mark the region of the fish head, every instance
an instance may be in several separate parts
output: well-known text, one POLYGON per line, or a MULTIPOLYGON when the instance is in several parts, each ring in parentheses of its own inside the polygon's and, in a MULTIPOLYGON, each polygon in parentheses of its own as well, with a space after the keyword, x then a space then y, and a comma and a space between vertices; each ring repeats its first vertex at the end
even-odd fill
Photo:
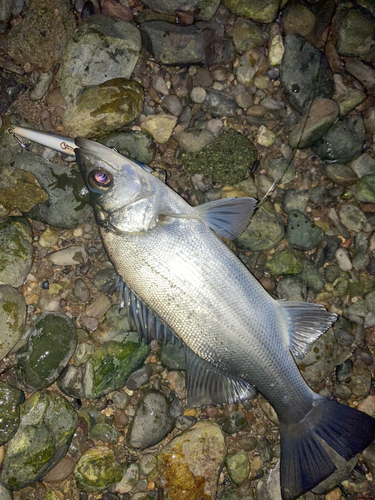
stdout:
POLYGON ((136 163, 120 154, 116 151, 92 140, 79 137, 75 139, 76 147, 75 152, 78 165, 87 185, 96 216, 99 225, 115 232, 131 232, 141 229, 148 224, 148 219, 153 218, 155 194, 157 190, 155 184, 156 178, 136 163))

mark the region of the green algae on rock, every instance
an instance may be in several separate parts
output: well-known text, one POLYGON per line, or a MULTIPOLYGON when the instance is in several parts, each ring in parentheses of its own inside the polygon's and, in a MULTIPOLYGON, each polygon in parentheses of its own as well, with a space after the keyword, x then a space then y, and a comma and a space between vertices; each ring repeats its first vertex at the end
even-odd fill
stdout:
POLYGON ((96 446, 83 453, 78 462, 74 470, 74 475, 78 485, 82 490, 90 492, 103 490, 120 481, 123 473, 121 465, 116 460, 113 450, 105 446, 96 446))
POLYGON ((24 400, 24 394, 18 389, 0 381, 0 445, 2 445, 10 440, 14 435, 19 427, 20 419, 20 405, 24 400))
POLYGON ((241 484, 243 480, 247 478, 250 471, 250 467, 249 460, 244 450, 241 450, 235 453, 228 454, 226 458, 226 466, 230 476, 234 483, 241 484))
POLYGON ((226 7, 235 13, 249 19, 251 19, 256 22, 266 23, 270 23, 275 20, 280 4, 280 0, 224 0, 223 3, 226 7))
POLYGON ((38 390, 46 388, 56 380, 73 355, 77 344, 77 338, 76 329, 71 321, 66 315, 57 313, 45 313, 40 318, 33 329, 30 333, 27 343, 18 350, 15 357, 16 370, 19 379, 29 390, 38 390))
POLYGON ((375 175, 364 175, 357 183, 355 187, 355 198, 359 201, 367 203, 375 203, 375 175))
POLYGON ((1 361, 16 344, 21 336, 22 335, 26 317, 26 306, 25 301, 22 295, 20 295, 16 289, 9 285, 0 285, 0 357, 1 361))
POLYGON ((33 238, 32 232, 30 224, 26 218, 16 216, 12 216, 0 221, 0 283, 7 284, 17 287, 22 285, 32 266, 33 256, 33 248, 32 244, 33 238))
POLYGON ((269 271, 271 275, 275 276, 300 274, 303 270, 303 265, 301 261, 297 259, 292 249, 286 248, 276 255, 269 260, 265 265, 265 269, 269 271))
POLYGON ((201 421, 188 430, 177 436, 165 446, 161 450, 158 455, 157 476, 157 486, 167 489, 170 500, 214 500, 217 489, 217 478, 220 472, 226 453, 226 449, 223 432, 217 424, 207 421, 201 421))
POLYGON ((192 174, 202 174, 218 183, 233 185, 245 179, 249 174, 249 170, 257 158, 257 152, 255 147, 250 143, 246 137, 232 129, 225 131, 216 139, 211 143, 206 146, 200 151, 183 154, 181 160, 185 170, 192 174))
POLYGON ((19 428, 13 438, 9 441, 0 476, 0 482, 10 490, 19 490, 39 480, 53 468, 66 455, 77 424, 77 416, 68 401, 55 392, 36 392, 20 407, 21 415, 19 428))
POLYGON ((0 202, 2 205, 10 210, 18 209, 22 212, 29 212, 35 205, 46 202, 49 198, 47 193, 42 189, 34 174, 20 169, 5 166, 1 168, 0 193, 0 202))
POLYGON ((149 351, 149 346, 143 342, 139 342, 138 336, 134 334, 130 334, 122 341, 111 340, 96 350, 91 359, 86 363, 84 381, 85 392, 87 398, 98 398, 110 392, 124 387, 126 381, 130 374, 141 366, 149 351))
POLYGON ((129 80, 122 78, 116 78, 98 85, 87 88, 68 106, 63 116, 63 123, 68 133, 74 137, 78 135, 94 137, 111 132, 130 123, 139 116, 143 108, 144 94, 143 88, 136 80, 129 80))

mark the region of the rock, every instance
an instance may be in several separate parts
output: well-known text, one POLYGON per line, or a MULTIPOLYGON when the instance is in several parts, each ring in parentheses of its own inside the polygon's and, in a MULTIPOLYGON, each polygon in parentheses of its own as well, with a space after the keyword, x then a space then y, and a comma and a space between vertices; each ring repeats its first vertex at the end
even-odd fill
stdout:
POLYGON ((227 434, 234 434, 247 427, 247 421, 245 416, 243 412, 237 411, 233 411, 224 422, 222 426, 223 431, 227 434))
POLYGON ((293 3, 289 4, 283 12, 282 20, 282 24, 284 31, 286 35, 294 33, 298 34, 306 38, 313 30, 317 21, 316 17, 312 11, 304 5, 300 3, 293 3))
POLYGON ((144 454, 146 455, 142 455, 139 461, 139 470, 141 475, 143 475, 147 476, 150 472, 154 470, 157 464, 157 458, 150 454, 144 454))
POLYGON ((270 272, 271 275, 275 276, 300 274, 303 269, 303 265, 301 261, 297 259, 292 249, 286 248, 277 254, 268 261, 265 266, 265 269, 270 272))
POLYGON ((120 131, 118 132, 113 132, 99 139, 100 142, 108 147, 113 147, 121 154, 131 159, 134 159, 147 165, 151 163, 155 156, 156 150, 156 145, 152 138, 147 134, 137 131, 120 131))
POLYGON ((143 343, 139 343, 137 334, 130 334, 122 342, 114 341, 110 341, 105 344, 95 351, 92 357, 86 364, 84 379, 84 386, 86 397, 91 399, 98 398, 112 391, 122 388, 125 384, 127 379, 131 373, 141 366, 148 353, 149 347, 143 343))
POLYGON ((192 174, 199 173, 208 177, 217 182, 232 185, 244 179, 248 176, 248 169, 253 164, 256 159, 256 150, 243 135, 231 129, 224 132, 211 143, 205 147, 200 151, 182 155, 181 161, 186 171, 192 174))
POLYGON ((336 363, 337 349, 337 345, 333 331, 333 329, 330 329, 318 339, 307 353, 302 360, 295 360, 300 370, 302 375, 308 384, 312 387, 319 387, 332 372, 336 363))
POLYGON ((351 377, 351 388, 352 392, 355 396, 363 398, 367 396, 371 389, 371 372, 368 370, 358 370, 354 371, 351 377))
POLYGON ((128 124, 140 115, 143 108, 144 94, 143 88, 136 80, 129 80, 122 78, 115 78, 95 86, 91 86, 84 89, 75 100, 68 105, 63 117, 63 124, 68 133, 74 137, 78 135, 96 137, 111 132, 128 124))
POLYGON ((340 456, 331 451, 332 452, 328 452, 334 461, 337 470, 330 476, 313 489, 314 493, 318 495, 330 491, 341 483, 345 478, 349 477, 350 473, 356 465, 358 460, 357 456, 348 461, 347 461, 340 456))
POLYGON ((144 395, 138 404, 130 432, 129 445, 134 448, 144 449, 154 445, 163 439, 173 428, 173 420, 169 415, 169 404, 165 396, 161 392, 151 391, 144 395))
POLYGON ((0 430, 1 434, 0 441, 0 445, 7 443, 15 434, 19 426, 20 420, 20 405, 24 400, 24 395, 21 391, 12 386, 0 381, 0 430))
MULTIPOLYGON (((182 347, 181 349, 177 342, 174 344, 170 342, 168 344, 164 344, 161 351, 161 355, 160 359, 163 365, 167 367, 170 370, 186 370, 185 351, 182 347)), ((375 313, 375 306, 374 311, 375 313)))
POLYGON ((183 415, 181 415, 177 417, 176 422, 176 428, 182 431, 185 431, 190 428, 197 423, 197 418, 193 416, 183 415))
POLYGON ((119 435, 117 431, 113 427, 108 424, 104 423, 96 423, 91 429, 89 434, 92 439, 101 441, 106 443, 110 443, 114 444, 118 442, 119 435))
POLYGON ((202 63, 206 61, 205 44, 206 44, 205 35, 202 29, 199 25, 185 26, 180 26, 162 21, 156 20, 142 23, 141 28, 142 38, 147 49, 153 52, 155 58, 163 64, 169 65, 190 64, 202 63))
POLYGON ((302 213, 305 211, 309 197, 309 191, 299 191, 290 189, 286 191, 284 196, 283 201, 282 207, 284 212, 288 213, 293 210, 297 210, 302 213))
POLYGON ((98 294, 100 295, 97 295, 94 301, 88 306, 87 307, 85 311, 86 316, 98 318, 98 319, 102 317, 110 308, 112 304, 111 303, 107 296, 103 294, 98 294))
POLYGON ((270 203, 266 202, 260 209, 255 212, 248 227, 237 240, 238 244, 248 250, 256 252, 266 251, 276 246, 284 237, 284 226, 270 203))
MULTIPOLYGON (((115 490, 118 494, 124 495, 129 492, 138 484, 139 478, 139 469, 137 463, 130 463, 125 469, 122 477, 120 482, 116 483, 115 490)), ((156 458, 155 461, 156 463, 156 458)))
POLYGON ((17 375, 22 384, 27 387, 29 391, 44 389, 53 383, 59 376, 73 355, 77 344, 77 338, 76 329, 70 319, 63 314, 55 313, 46 313, 42 314, 35 326, 30 332, 26 343, 17 352, 15 356, 15 362, 17 375))
POLYGON ((258 144, 265 147, 269 147, 273 145, 276 139, 276 135, 270 130, 265 126, 264 127, 263 125, 259 127, 257 139, 258 144))
POLYGON ((362 83, 362 84, 368 91, 373 92, 375 88, 375 71, 371 68, 358 59, 351 58, 346 62, 345 67, 346 71, 362 83))
POLYGON ((357 89, 350 89, 343 94, 339 95, 336 99, 336 101, 339 106, 340 110, 340 116, 346 116, 349 112, 353 110, 367 98, 366 93, 363 92, 357 89))
POLYGON ((324 238, 324 233, 322 229, 314 224, 313 222, 304 216, 301 212, 294 210, 289 213, 287 222, 286 237, 291 247, 297 249, 306 251, 311 249, 318 245, 320 241, 324 238))
POLYGON ((29 96, 31 101, 36 101, 40 100, 44 97, 48 90, 52 82, 53 74, 52 70, 48 70, 40 71, 38 75, 38 79, 36 83, 34 88, 30 90, 29 96))
POLYGON ((186 153, 201 151, 203 148, 215 140, 215 136, 211 132, 207 130, 200 131, 184 131, 174 135, 174 137, 178 142, 180 147, 183 148, 186 153))
POLYGON ((242 16, 246 18, 251 19, 256 22, 265 23, 270 23, 275 20, 280 4, 279 0, 268 0, 265 2, 262 0, 224 0, 224 5, 229 9, 238 15, 242 16))
POLYGON ((0 329, 0 360, 2 360, 17 343, 23 332, 26 316, 26 305, 23 296, 18 293, 16 289, 8 285, 0 285, 0 325, 2 325, 0 329))
POLYGON ((358 178, 355 172, 351 169, 349 165, 342 165, 337 163, 335 164, 326 165, 325 170, 327 177, 335 183, 342 186, 347 186, 355 184, 357 182, 358 178))
POLYGON ((90 292, 89 288, 86 284, 81 278, 77 278, 75 281, 73 290, 72 292, 75 297, 82 302, 87 303, 90 297, 90 292))
POLYGON ((333 100, 322 98, 316 98, 308 109, 307 113, 302 118, 298 125, 292 130, 289 136, 289 145, 293 148, 298 148, 300 149, 308 147, 323 136, 333 124, 339 114, 339 105, 333 100))
POLYGON ((375 45, 373 35, 375 28, 375 24, 374 20, 370 14, 363 10, 362 11, 355 8, 350 8, 345 10, 341 9, 338 16, 338 28, 336 48, 338 53, 344 56, 358 56, 363 60, 370 62, 375 54, 375 45))
POLYGON ((364 116, 364 124, 366 132, 373 135, 375 134, 375 108, 374 106, 367 109, 364 116))
POLYGON ((78 487, 84 491, 92 492, 93 491, 101 491, 107 489, 112 485, 121 480, 122 474, 122 468, 116 459, 113 450, 105 446, 96 446, 83 453, 78 462, 74 470, 74 474, 78 487))
POLYGON ((363 145, 365 140, 365 132, 362 118, 358 115, 348 115, 331 127, 325 135, 310 148, 324 161, 331 162, 348 163, 357 158, 362 152, 363 145))
POLYGON ((237 115, 238 105, 235 99, 224 92, 212 89, 208 89, 206 92, 206 97, 203 103, 203 108, 213 116, 218 117, 231 117, 237 115))
POLYGON ((371 416, 374 418, 375 416, 375 396, 373 395, 368 395, 364 400, 360 402, 357 408, 360 411, 362 411, 371 416))
POLYGON ((16 217, 9 217, 0 221, 0 283, 11 285, 15 287, 21 286, 26 278, 31 269, 33 258, 33 249, 32 245, 33 237, 31 227, 26 218, 16 217))
POLYGON ((259 28, 254 22, 246 20, 246 19, 239 17, 236 21, 233 32, 233 39, 235 47, 237 52, 241 54, 249 50, 265 44, 269 40, 269 35, 264 31, 259 28))
POLYGON ((55 392, 35 392, 21 407, 21 416, 20 425, 16 434, 8 443, 7 451, 2 466, 0 480, 3 485, 10 489, 19 490, 39 480, 57 465, 67 452, 77 424, 77 416, 70 404, 63 398, 55 392))
POLYGON ((19 209, 22 212, 29 212, 34 206, 48 201, 48 195, 41 187, 33 173, 10 167, 4 167, 1 169, 0 192, 0 203, 9 210, 19 209))
POLYGON ((196 20, 208 21, 214 15, 219 5, 220 0, 209 0, 203 3, 199 0, 177 1, 161 0, 146 0, 145 3, 155 11, 166 14, 175 15, 176 11, 189 12, 193 13, 196 20))
POLYGON ((250 467, 249 460, 244 450, 241 450, 237 452, 226 456, 226 466, 229 474, 233 482, 237 484, 237 485, 242 483, 242 481, 248 477, 250 471, 250 467))
POLYGON ((286 276, 281 278, 278 282, 276 289, 276 294, 279 299, 283 299, 291 301, 306 301, 307 295, 307 288, 305 283, 300 277, 296 276, 286 276))
POLYGON ((75 462, 70 456, 66 456, 49 472, 44 477, 42 482, 53 483, 59 483, 67 478, 73 471, 75 467, 75 462))
POLYGON ((282 59, 284 52, 284 48, 283 39, 281 35, 275 35, 272 39, 270 44, 268 57, 270 66, 274 67, 280 65, 282 61, 282 59))
POLYGON ((54 4, 53 10, 48 0, 34 0, 29 3, 28 9, 24 13, 24 17, 21 23, 15 25, 9 34, 8 41, 9 53, 14 60, 19 64, 23 66, 25 63, 35 65, 36 67, 49 68, 58 63, 67 41, 74 32, 76 28, 76 22, 75 17, 69 5, 63 0, 57 0, 54 4))
POLYGON ((144 385, 148 383, 150 378, 153 373, 152 365, 144 365, 143 367, 137 370, 131 374, 127 381, 126 386, 129 390, 136 391, 144 385))
POLYGON ((24 152, 15 156, 12 163, 16 167, 33 173, 36 177, 43 190, 48 194, 49 200, 42 204, 36 206, 29 211, 26 215, 30 218, 39 220, 50 225, 68 229, 76 227, 87 219, 92 210, 90 203, 90 199, 83 179, 79 171, 63 165, 50 162, 43 159, 39 156, 24 152))
POLYGON ((49 258, 53 265, 61 266, 82 265, 88 261, 88 255, 84 246, 71 246, 57 251, 49 254, 49 258))
POLYGON ((166 143, 169 139, 177 122, 177 117, 169 115, 159 114, 157 115, 150 115, 142 122, 141 126, 142 130, 150 134, 155 141, 160 144, 166 143))
POLYGON ((355 160, 351 162, 350 166, 356 173, 359 178, 361 178, 366 175, 375 175, 375 161, 372 157, 365 153, 364 153, 355 160))
POLYGON ((93 16, 86 20, 75 33, 67 45, 60 65, 58 77, 60 82, 60 89, 68 107, 75 100, 84 88, 92 87, 96 88, 108 80, 119 79, 129 79, 137 62, 141 48, 141 39, 139 31, 133 24, 105 16, 93 16))
POLYGON ((236 69, 236 76, 239 83, 245 86, 253 84, 256 77, 261 76, 267 71, 268 67, 268 60, 259 50, 253 49, 244 53, 241 57, 238 65, 236 69))
POLYGON ((179 98, 175 95, 169 95, 165 96, 162 102, 163 108, 167 111, 173 115, 177 117, 181 115, 184 109, 182 104, 179 98))
POLYGON ((317 49, 299 35, 293 34, 288 34, 284 40, 284 53, 280 69, 280 73, 281 83, 290 103, 298 112, 305 113, 309 101, 312 101, 316 97, 331 99, 334 93, 334 84, 331 72, 327 58, 317 49))
POLYGON ((40 236, 38 242, 39 246, 43 247, 44 248, 50 248, 58 244, 58 237, 57 233, 50 228, 48 227, 40 236))
POLYGON ((375 175, 364 175, 357 183, 355 189, 355 196, 357 200, 367 203, 375 203, 375 175))
POLYGON ((171 500, 200 500, 204 498, 208 500, 214 500, 217 489, 217 480, 226 452, 223 433, 217 424, 207 421, 200 421, 191 428, 175 438, 162 448, 158 455, 157 478, 157 486, 166 489, 171 500))
POLYGON ((307 285, 310 288, 315 292, 321 291, 324 287, 325 282, 323 277, 320 274, 312 263, 307 260, 303 260, 303 270, 301 276, 303 280, 307 285))
POLYGON ((349 256, 347 252, 344 248, 339 248, 335 253, 335 257, 338 263, 341 270, 347 272, 351 270, 352 268, 352 264, 350 260, 349 256))
POLYGON ((65 394, 70 397, 79 399, 84 397, 83 380, 83 374, 81 369, 74 367, 76 366, 68 365, 63 371, 57 381, 57 384, 60 390, 65 394))
POLYGON ((266 156, 264 163, 264 168, 268 176, 269 176, 275 180, 280 178, 280 179, 283 184, 287 184, 293 180, 295 176, 295 170, 294 166, 293 161, 287 159, 282 157, 274 158, 271 156, 266 156))
POLYGON ((358 206, 348 203, 343 203, 340 208, 339 214, 340 222, 351 231, 359 232, 365 230, 367 222, 365 214, 360 210, 358 206))
POLYGON ((342 363, 336 366, 336 378, 338 382, 346 382, 350 381, 350 376, 353 370, 353 363, 351 359, 347 359, 342 363))
POLYGON ((106 313, 106 317, 105 321, 101 322, 98 329, 94 332, 93 336, 100 344, 104 344, 110 340, 114 340, 118 337, 130 331, 131 329, 127 315, 126 308, 122 309, 120 313, 118 310, 118 305, 116 304, 111 307, 106 313))

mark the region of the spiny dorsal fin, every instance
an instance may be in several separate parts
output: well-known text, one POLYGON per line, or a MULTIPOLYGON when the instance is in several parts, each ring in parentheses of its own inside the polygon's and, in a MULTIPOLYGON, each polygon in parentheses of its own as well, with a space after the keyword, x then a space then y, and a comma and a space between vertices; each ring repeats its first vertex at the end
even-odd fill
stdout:
POLYGON ((289 336, 289 347, 294 356, 299 359, 302 359, 310 347, 337 319, 337 314, 328 312, 321 304, 310 303, 279 300, 278 302, 282 309, 286 319, 289 336))
POLYGON ((249 223, 252 214, 257 202, 254 198, 246 197, 241 198, 228 198, 212 201, 194 208, 194 213, 180 213, 164 212, 160 214, 171 217, 180 218, 200 219, 209 227, 225 238, 232 240, 241 235, 249 223))
POLYGON ((256 389, 243 379, 230 376, 201 358, 186 346, 186 378, 187 402, 190 407, 203 406, 209 406, 218 404, 233 403, 254 398, 257 393, 256 389))

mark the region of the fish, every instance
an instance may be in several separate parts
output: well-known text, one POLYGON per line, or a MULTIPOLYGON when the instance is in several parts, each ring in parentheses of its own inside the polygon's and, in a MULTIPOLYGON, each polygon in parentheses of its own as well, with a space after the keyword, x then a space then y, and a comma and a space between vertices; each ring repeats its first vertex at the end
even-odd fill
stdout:
POLYGON ((235 239, 246 227, 257 202, 251 198, 217 200, 194 208, 146 168, 103 145, 79 136, 74 141, 74 153, 90 194, 97 222, 106 251, 123 283, 124 302, 141 336, 147 340, 179 338, 185 350, 187 401, 189 406, 206 406, 243 401, 261 393, 273 407, 278 416, 280 429, 280 472, 281 494, 283 500, 294 500, 320 483, 336 470, 337 456, 348 460, 369 446, 375 438, 375 419, 362 412, 315 393, 304 380, 293 358, 302 359, 313 343, 337 320, 337 315, 328 311, 320 304, 275 300, 261 285, 220 236, 235 239))

